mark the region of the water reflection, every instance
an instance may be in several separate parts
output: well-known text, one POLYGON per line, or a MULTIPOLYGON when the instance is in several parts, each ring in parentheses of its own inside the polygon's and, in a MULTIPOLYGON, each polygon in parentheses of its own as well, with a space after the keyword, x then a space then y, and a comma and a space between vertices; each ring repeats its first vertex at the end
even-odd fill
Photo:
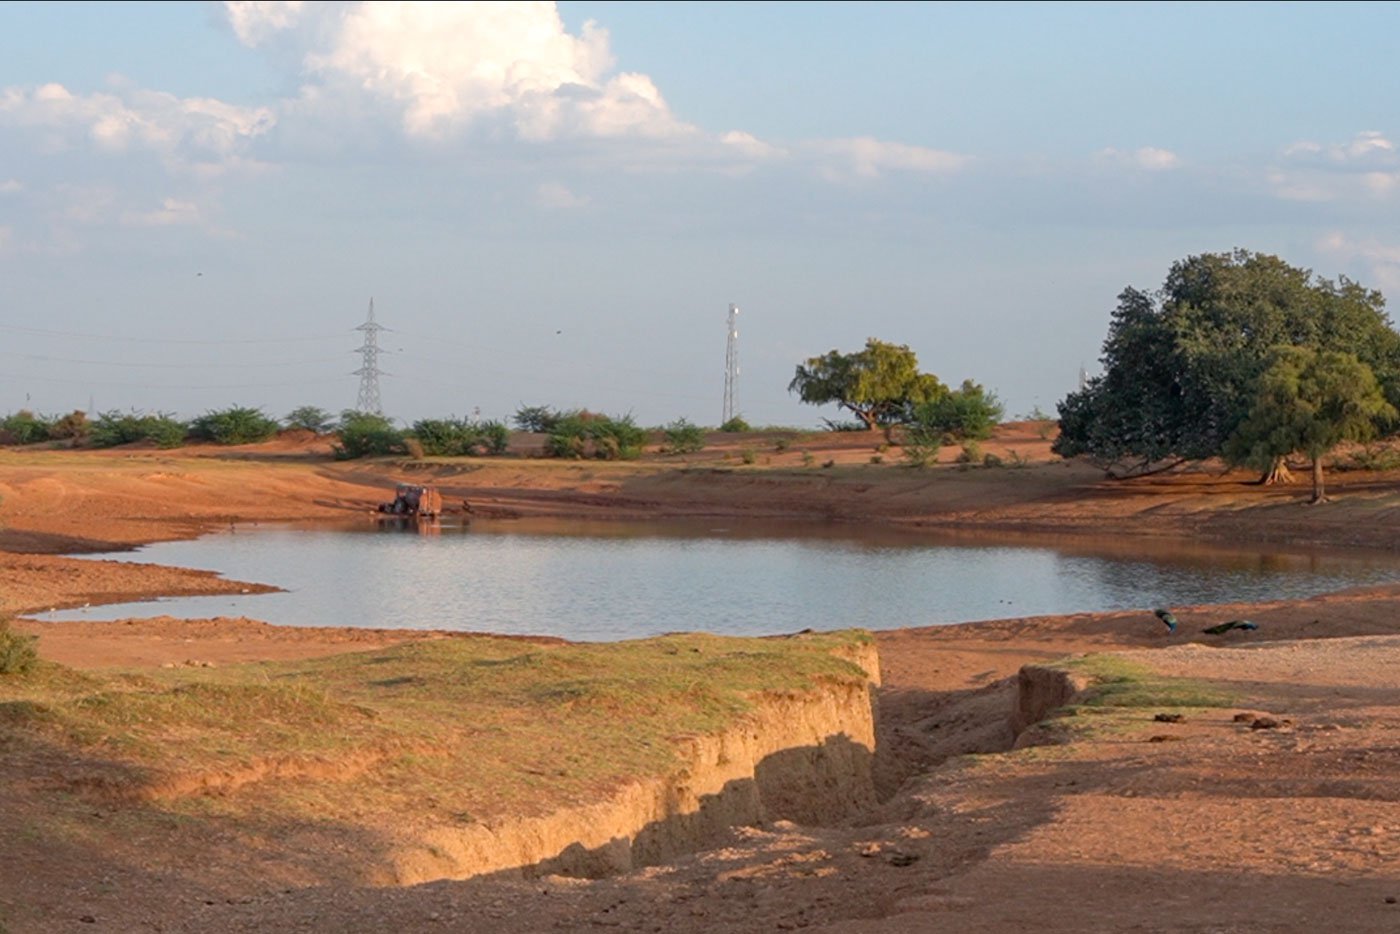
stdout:
POLYGON ((1301 597, 1347 586, 1400 580, 1400 560, 1389 556, 1238 550, 1163 541, 1090 543, 1080 539, 1003 539, 824 523, 509 521, 456 524, 397 520, 328 528, 244 528, 190 542, 162 543, 117 558, 216 570, 230 577, 285 587, 281 594, 180 599, 91 610, 71 618, 107 618, 164 613, 180 616, 245 615, 282 624, 459 629, 611 640, 685 629, 753 635, 862 625, 874 629, 1036 614, 1301 597))

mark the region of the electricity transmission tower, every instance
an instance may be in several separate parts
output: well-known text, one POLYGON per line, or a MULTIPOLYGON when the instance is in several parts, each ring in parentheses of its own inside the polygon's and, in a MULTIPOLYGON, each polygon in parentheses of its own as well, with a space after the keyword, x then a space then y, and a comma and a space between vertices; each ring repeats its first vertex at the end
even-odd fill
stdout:
POLYGON ((728 335, 726 357, 726 368, 722 424, 729 422, 736 416, 735 394, 737 379, 739 374, 737 317, 739 312, 738 305, 730 303, 728 315, 728 335))
POLYGON ((355 329, 364 333, 363 343, 357 351, 362 357, 361 367, 351 374, 361 376, 356 410, 364 413, 382 414, 379 377, 385 374, 378 367, 378 353, 377 336, 379 331, 387 329, 375 321, 373 298, 370 299, 367 321, 355 329))

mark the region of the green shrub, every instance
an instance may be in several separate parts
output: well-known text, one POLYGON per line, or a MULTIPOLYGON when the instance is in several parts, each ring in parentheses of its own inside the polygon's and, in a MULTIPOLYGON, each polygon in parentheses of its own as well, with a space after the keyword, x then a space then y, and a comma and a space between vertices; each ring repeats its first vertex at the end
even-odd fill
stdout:
POLYGON ((1384 443, 1370 444, 1353 452, 1349 464, 1337 465, 1340 469, 1353 469, 1369 471, 1389 471, 1400 468, 1400 452, 1384 443))
POLYGON ((634 459, 640 455, 646 439, 646 432, 636 425, 631 415, 615 418, 584 411, 577 411, 562 416, 549 434, 546 443, 546 453, 551 456, 576 459, 591 458, 607 460, 634 459))
POLYGON ((683 454, 694 453, 702 450, 705 444, 705 434, 702 428, 691 423, 686 418, 680 418, 664 428, 665 442, 662 451, 667 454, 683 454))
POLYGON ((741 459, 744 464, 751 465, 755 463, 757 455, 755 449, 751 448, 744 448, 741 453, 741 459))
POLYGON ((279 427, 278 423, 264 414, 260 409, 244 407, 232 407, 222 410, 210 411, 195 419, 190 425, 189 435, 195 439, 209 441, 223 445, 254 443, 267 440, 275 435, 279 427))
POLYGON ((498 455, 505 453, 509 440, 509 432, 504 423, 497 421, 488 421, 477 424, 466 420, 465 419, 425 419, 414 423, 411 431, 412 437, 421 447, 423 454, 448 457, 498 455))
POLYGON ((480 444, 485 454, 498 456, 506 453, 509 445, 509 429, 505 423, 497 420, 487 420, 478 426, 480 444))
POLYGON ((12 631, 8 619, 0 618, 0 675, 23 674, 31 670, 37 662, 36 637, 19 634, 12 631))
POLYGON ((827 430, 833 432, 863 432, 869 430, 869 426, 863 422, 859 421, 842 421, 822 418, 827 430))
POLYGON ((918 468, 924 468, 936 463, 942 444, 943 434, 940 430, 924 425, 914 424, 907 427, 901 446, 903 457, 908 465, 918 468))
POLYGON ((949 392, 938 399, 915 407, 909 426, 940 432, 948 441, 979 440, 989 437, 1003 414, 1003 407, 994 394, 988 392, 979 384, 967 379, 959 389, 949 392))
POLYGON ((746 422, 742 416, 735 415, 723 423, 719 428, 719 432, 730 433, 745 433, 751 431, 751 426, 746 422))
POLYGON ((961 451, 956 460, 959 465, 972 465, 982 462, 983 457, 980 445, 976 440, 968 440, 963 443, 961 451))
POLYGON ((39 416, 28 410, 20 410, 0 420, 0 445, 24 445, 47 441, 51 436, 52 420, 39 416))
POLYGON ((810 451, 804 450, 801 453, 801 459, 804 467, 811 467, 815 460, 814 456, 810 451))
POLYGON ((316 406, 302 406, 291 411, 284 419, 285 426, 290 429, 308 430, 318 435, 329 433, 335 426, 335 419, 330 413, 316 406))
POLYGON ((138 415, 131 413, 108 412, 99 416, 92 426, 90 441, 95 447, 108 447, 140 441, 149 441, 162 448, 171 448, 181 446, 187 434, 187 425, 165 413, 138 415))
POLYGON ((76 410, 56 420, 51 427, 49 433, 51 439, 60 440, 71 440, 75 442, 83 442, 89 437, 91 430, 91 424, 85 412, 80 410, 76 410))
POLYGON ((774 440, 774 450, 778 453, 783 453, 790 447, 790 441, 786 438, 779 438, 774 440))
POLYGON ((411 429, 411 434, 421 446, 423 453, 432 456, 463 456, 468 453, 474 434, 469 425, 461 419, 422 419, 414 423, 411 429))
POLYGON ((982 466, 989 468, 999 468, 1004 466, 1004 462, 998 455, 988 452, 983 455, 982 460, 982 466))
POLYGON ((339 431, 340 441, 332 447, 334 457, 340 460, 354 459, 367 456, 378 456, 407 453, 404 432, 394 426, 391 420, 379 414, 348 410, 342 413, 339 431))

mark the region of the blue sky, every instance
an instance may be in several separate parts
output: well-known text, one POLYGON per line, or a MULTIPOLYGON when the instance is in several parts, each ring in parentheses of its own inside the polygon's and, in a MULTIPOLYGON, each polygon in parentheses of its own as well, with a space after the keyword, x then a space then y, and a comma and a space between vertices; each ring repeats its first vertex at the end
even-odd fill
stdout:
POLYGON ((452 414, 506 417, 520 404, 584 406, 660 424, 681 416, 713 425, 721 413, 726 306, 741 305, 739 407, 753 423, 811 425, 837 412, 801 406, 785 389, 798 361, 831 349, 856 350, 869 335, 908 345, 949 384, 971 377, 998 391, 1012 414, 1053 405, 1095 361, 1117 293, 1126 285, 1155 288, 1177 258, 1241 246, 1400 294, 1400 110, 1400 8, 1384 4, 538 4, 2 4, 0 19, 0 410, 157 409, 188 415, 238 403, 280 414, 305 403, 337 411, 355 404, 358 325, 372 296, 383 324, 384 409, 403 420, 452 414))

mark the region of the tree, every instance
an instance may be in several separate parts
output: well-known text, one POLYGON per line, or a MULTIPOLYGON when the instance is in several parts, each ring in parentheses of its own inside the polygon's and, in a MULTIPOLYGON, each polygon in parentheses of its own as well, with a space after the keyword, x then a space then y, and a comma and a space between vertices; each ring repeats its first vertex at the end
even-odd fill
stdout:
POLYGON ((301 406, 288 413, 284 420, 285 425, 290 429, 298 429, 310 431, 317 435, 324 435, 333 429, 335 425, 335 419, 332 414, 316 406, 301 406))
POLYGON ((790 392, 796 392, 804 403, 818 405, 836 403, 852 412, 871 430, 905 420, 913 407, 942 397, 949 391, 935 376, 919 372, 916 356, 906 345, 897 345, 869 338, 863 350, 847 354, 834 350, 797 366, 795 375, 788 388, 790 392))
POLYGON ((1397 418, 1397 409, 1387 402, 1370 367, 1349 353, 1283 345, 1272 352, 1269 366, 1259 378, 1253 404, 1228 441, 1224 452, 1229 461, 1264 468, 1294 453, 1303 453, 1312 460, 1312 503, 1324 502, 1323 457, 1343 441, 1366 441, 1374 437, 1378 420, 1397 418))
POLYGON ((1218 456, 1254 404, 1258 381, 1270 365, 1272 348, 1282 345, 1350 353, 1371 369, 1390 402, 1400 402, 1400 336, 1391 327, 1381 294, 1343 278, 1334 283, 1285 263, 1277 257, 1239 251, 1190 257, 1173 265, 1161 290, 1152 295, 1129 287, 1120 295, 1102 351, 1103 374, 1059 403, 1061 433, 1053 449, 1062 456, 1087 455, 1103 464, 1140 472, 1159 465, 1218 456))

